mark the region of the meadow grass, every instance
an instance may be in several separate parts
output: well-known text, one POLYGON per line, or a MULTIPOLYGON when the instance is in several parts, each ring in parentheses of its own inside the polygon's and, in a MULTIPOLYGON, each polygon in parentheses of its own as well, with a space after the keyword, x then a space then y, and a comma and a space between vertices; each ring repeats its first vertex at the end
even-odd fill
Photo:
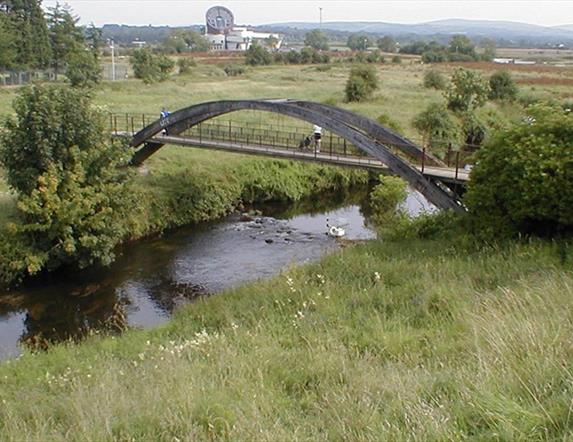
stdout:
MULTIPOLYGON (((344 87, 352 64, 334 62, 326 71, 318 66, 276 65, 264 67, 248 68, 245 76, 227 77, 221 66, 204 64, 195 67, 189 75, 173 76, 169 81, 148 85, 133 79, 114 82, 105 82, 95 90, 95 102, 113 113, 148 114, 156 117, 163 106, 173 111, 190 105, 207 101, 229 99, 288 98, 325 102, 349 109, 372 118, 386 113, 399 123, 406 135, 412 138, 420 138, 412 126, 412 120, 429 102, 442 100, 441 92, 424 88, 422 84, 424 72, 429 69, 438 69, 449 75, 458 65, 437 65, 425 66, 407 63, 401 65, 385 64, 376 66, 380 79, 380 88, 371 99, 360 103, 344 103, 344 87)), ((532 86, 524 84, 522 92, 545 98, 563 99, 571 96, 566 86, 550 83, 532 86)), ((518 81, 547 76, 558 79, 563 76, 571 79, 571 69, 548 68, 533 67, 512 72, 518 81)), ((0 88, 0 115, 12 114, 11 103, 19 88, 0 88)), ((503 115, 514 116, 517 107, 492 103, 486 109, 499 111, 503 115)), ((481 69, 486 77, 492 70, 508 68, 485 63, 469 64, 468 68, 481 69)), ((265 117, 270 122, 274 117, 265 117)))
POLYGON ((312 265, 291 269, 271 280, 255 283, 202 300, 181 310, 169 324, 150 331, 131 331, 121 337, 93 337, 83 345, 61 345, 45 354, 28 354, 0 367, 0 433, 5 441, 208 440, 266 441, 287 440, 565 440, 573 437, 572 404, 573 375, 570 337, 573 332, 573 275, 570 262, 561 261, 554 245, 538 242, 477 250, 460 247, 452 240, 386 240, 347 248, 312 265))

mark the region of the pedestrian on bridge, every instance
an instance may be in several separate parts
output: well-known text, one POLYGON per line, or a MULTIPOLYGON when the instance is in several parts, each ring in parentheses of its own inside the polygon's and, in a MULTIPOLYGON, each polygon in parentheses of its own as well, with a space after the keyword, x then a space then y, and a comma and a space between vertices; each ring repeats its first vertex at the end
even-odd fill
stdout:
POLYGON ((314 125, 313 132, 314 136, 315 152, 318 153, 320 152, 322 133, 322 127, 318 126, 319 125, 314 125))
MULTIPOLYGON (((160 119, 163 127, 163 123, 167 124, 167 122, 163 120, 165 120, 170 116, 170 112, 165 109, 167 108, 163 107, 160 113, 160 119)), ((167 130, 165 127, 162 131, 162 134, 167 135, 167 130)))

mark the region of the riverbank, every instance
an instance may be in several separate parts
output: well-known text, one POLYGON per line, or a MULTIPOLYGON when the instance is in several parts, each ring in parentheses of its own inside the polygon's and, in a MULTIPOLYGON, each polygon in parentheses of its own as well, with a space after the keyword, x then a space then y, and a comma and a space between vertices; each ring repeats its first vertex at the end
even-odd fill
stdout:
MULTIPOLYGON (((182 226, 218 219, 245 203, 280 202, 293 202, 328 191, 344 192, 353 186, 368 183, 369 173, 358 169, 340 168, 278 160, 262 159, 233 154, 172 146, 167 146, 152 157, 138 170, 128 184, 134 204, 117 229, 123 232, 123 242, 129 242, 182 226)), ((9 283, 19 277, 26 276, 34 263, 29 263, 26 254, 26 246, 15 242, 4 230, 15 205, 8 196, 4 202, 0 201, 6 208, 0 220, 0 280, 9 283)))
POLYGON ((45 354, 29 355, 0 366, 0 432, 6 440, 210 440, 334 440, 338 439, 375 440, 544 439, 571 438, 573 426, 570 416, 573 354, 570 343, 573 326, 573 277, 571 270, 571 248, 560 253, 554 244, 537 242, 476 250, 460 246, 460 237, 438 240, 406 239, 378 241, 346 248, 313 265, 289 270, 275 279, 252 284, 200 301, 181 310, 169 324, 150 331, 132 331, 119 338, 94 337, 82 345, 60 346, 45 354))

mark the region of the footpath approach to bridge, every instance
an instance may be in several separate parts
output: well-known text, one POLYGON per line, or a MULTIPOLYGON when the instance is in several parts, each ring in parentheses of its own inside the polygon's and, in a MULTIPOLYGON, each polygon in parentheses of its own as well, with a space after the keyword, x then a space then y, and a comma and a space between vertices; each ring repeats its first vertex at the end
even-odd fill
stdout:
POLYGON ((403 178, 438 208, 459 211, 465 211, 459 192, 469 179, 469 174, 456 162, 455 167, 449 167, 417 145, 404 137, 372 120, 349 111, 328 105, 300 100, 274 99, 270 100, 226 100, 198 104, 177 111, 164 118, 153 121, 145 116, 125 115, 110 115, 111 132, 117 136, 129 137, 131 145, 136 149, 132 162, 137 167, 166 144, 227 151, 237 153, 376 170, 387 171, 403 178), (295 118, 323 128, 331 134, 323 139, 321 152, 316 152, 312 145, 305 149, 300 143, 301 133, 269 129, 263 134, 245 124, 226 122, 222 125, 217 117, 242 110, 269 112, 295 118))

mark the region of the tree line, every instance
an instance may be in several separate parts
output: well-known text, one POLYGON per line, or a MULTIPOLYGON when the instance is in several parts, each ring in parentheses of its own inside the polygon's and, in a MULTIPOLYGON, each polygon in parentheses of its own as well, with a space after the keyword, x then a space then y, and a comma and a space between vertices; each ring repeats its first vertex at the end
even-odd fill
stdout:
POLYGON ((13 70, 52 69, 56 76, 64 72, 73 85, 82 85, 99 81, 100 74, 99 59, 99 51, 103 43, 101 31, 92 26, 87 29, 78 25, 79 18, 74 14, 70 7, 58 4, 44 12, 40 0, 0 0, 0 71, 13 70))

